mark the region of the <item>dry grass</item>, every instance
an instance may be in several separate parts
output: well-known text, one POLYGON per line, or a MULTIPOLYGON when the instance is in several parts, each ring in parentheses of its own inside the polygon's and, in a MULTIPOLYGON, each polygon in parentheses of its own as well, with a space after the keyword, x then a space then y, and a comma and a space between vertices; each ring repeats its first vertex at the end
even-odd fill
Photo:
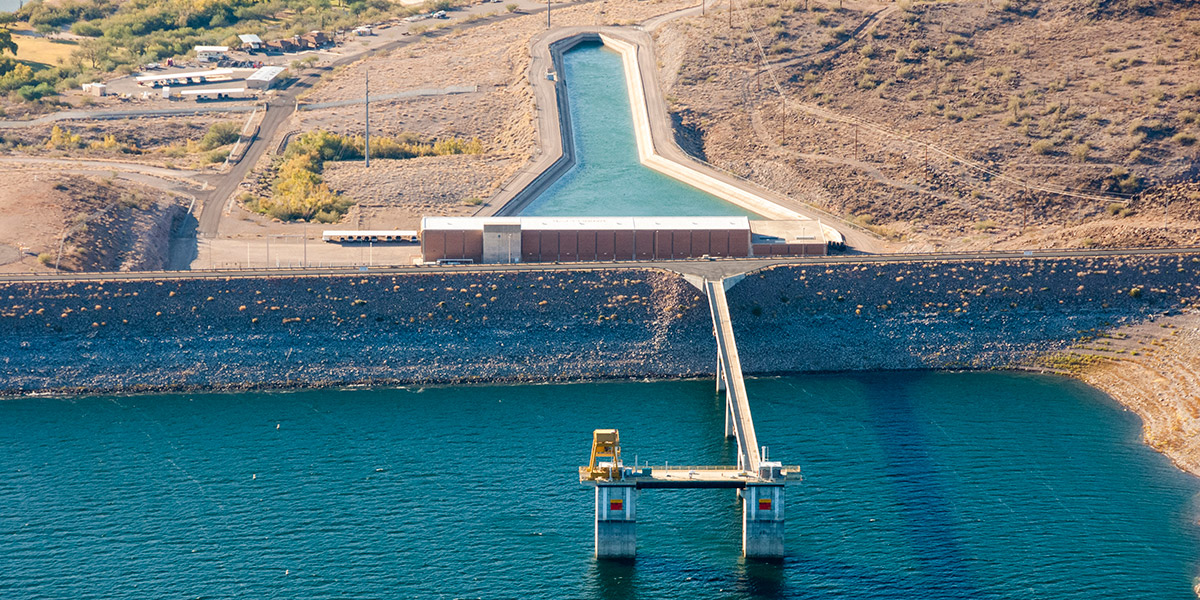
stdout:
POLYGON ((18 46, 17 59, 35 66, 41 65, 51 67, 65 63, 70 57, 71 53, 78 47, 76 43, 68 41, 58 41, 45 38, 13 34, 13 40, 18 46))

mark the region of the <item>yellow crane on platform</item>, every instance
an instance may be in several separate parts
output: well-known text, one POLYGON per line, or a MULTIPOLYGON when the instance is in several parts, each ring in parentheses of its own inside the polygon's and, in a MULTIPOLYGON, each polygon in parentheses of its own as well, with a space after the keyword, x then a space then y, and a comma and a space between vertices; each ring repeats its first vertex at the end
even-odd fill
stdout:
POLYGON ((590 461, 586 474, 587 479, 595 480, 600 479, 617 480, 621 479, 621 468, 619 434, 617 429, 595 429, 593 433, 593 444, 590 461))

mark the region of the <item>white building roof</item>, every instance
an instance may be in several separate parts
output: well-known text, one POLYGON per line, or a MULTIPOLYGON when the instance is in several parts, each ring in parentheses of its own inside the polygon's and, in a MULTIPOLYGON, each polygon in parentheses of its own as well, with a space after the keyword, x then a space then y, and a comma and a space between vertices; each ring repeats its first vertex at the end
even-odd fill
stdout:
POLYGON ((285 67, 277 66, 264 66, 255 71, 255 72, 246 78, 246 81, 263 81, 270 82, 279 76, 285 69, 285 67))
POLYGON ((244 93, 246 90, 245 86, 240 88, 230 88, 208 89, 193 89, 180 91, 180 96, 217 94, 244 93))
POLYGON ((405 236, 416 236, 419 232, 411 230, 324 230, 322 235, 326 237, 333 236, 351 236, 368 237, 405 236))
POLYGON ((136 81, 140 83, 190 78, 204 78, 232 76, 234 70, 230 69, 214 69, 212 70, 169 74, 155 75, 148 75, 137 77, 136 81))
POLYGON ((194 48, 197 53, 206 52, 227 52, 230 48, 227 46, 195 46, 194 48))
POLYGON ((531 231, 542 230, 749 230, 749 217, 424 217, 422 221, 422 230, 471 230, 482 231, 485 224, 520 225, 522 229, 531 231))
POLYGON ((260 37, 254 34, 239 34, 238 36, 240 41, 244 43, 251 44, 262 44, 262 41, 260 37))

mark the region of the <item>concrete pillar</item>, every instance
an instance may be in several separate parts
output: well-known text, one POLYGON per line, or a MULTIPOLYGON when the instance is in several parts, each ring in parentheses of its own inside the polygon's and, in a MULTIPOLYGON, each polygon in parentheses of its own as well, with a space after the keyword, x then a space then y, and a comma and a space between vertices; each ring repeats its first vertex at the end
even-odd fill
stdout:
POLYGON ((748 558, 782 558, 784 554, 784 486, 780 484, 748 484, 743 494, 743 555, 748 558))
POLYGON ((722 363, 721 358, 718 353, 716 371, 716 392, 719 393, 725 390, 726 386, 726 382, 724 381, 722 363))
POLYGON ((736 435, 736 429, 733 417, 732 399, 727 396, 725 399, 725 420, 725 434, 726 438, 734 438, 736 435))
POLYGON ((595 490, 595 556, 600 559, 613 558, 633 558, 636 554, 636 499, 637 491, 633 485, 614 484, 612 485, 598 484, 595 490))

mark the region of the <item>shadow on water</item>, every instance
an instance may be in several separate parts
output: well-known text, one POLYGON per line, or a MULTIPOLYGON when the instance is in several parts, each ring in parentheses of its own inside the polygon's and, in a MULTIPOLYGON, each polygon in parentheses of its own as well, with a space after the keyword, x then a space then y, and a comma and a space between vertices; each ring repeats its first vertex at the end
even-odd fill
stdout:
POLYGON ((604 560, 594 560, 591 579, 595 582, 594 597, 598 600, 632 598, 636 597, 634 578, 636 574, 636 559, 606 559, 604 560))
POLYGON ((738 563, 734 573, 736 590, 744 597, 749 598, 771 599, 784 597, 785 585, 785 563, 784 559, 766 560, 760 559, 750 560, 744 559, 738 563))
POLYGON ((190 270, 190 265, 198 256, 198 240, 197 235, 198 221, 194 214, 188 213, 176 221, 170 237, 165 270, 190 270))
POLYGON ((904 531, 907 543, 922 566, 922 573, 916 574, 919 588, 930 597, 947 598, 979 598, 985 596, 971 572, 970 561, 962 552, 963 545, 951 508, 950 499, 937 475, 937 468, 929 454, 930 441, 925 438, 911 402, 911 392, 906 386, 910 379, 881 376, 862 377, 882 453, 888 459, 883 463, 884 473, 906 517, 904 531))

